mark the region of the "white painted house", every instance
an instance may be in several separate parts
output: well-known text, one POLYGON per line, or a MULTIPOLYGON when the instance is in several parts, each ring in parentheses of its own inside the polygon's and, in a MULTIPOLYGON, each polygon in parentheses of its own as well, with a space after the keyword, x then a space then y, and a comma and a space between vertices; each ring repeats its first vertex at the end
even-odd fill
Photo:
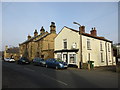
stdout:
POLYGON ((78 66, 79 69, 82 64, 83 66, 83 63, 88 63, 88 61, 94 61, 94 66, 100 66, 115 65, 115 60, 113 58, 112 41, 108 40, 103 37, 98 37, 96 32, 95 28, 90 31, 91 32, 90 34, 86 33, 85 32, 85 26, 81 26, 79 31, 69 28, 65 26, 64 26, 60 32, 58 34, 54 41, 55 42, 54 47, 55 48, 54 53, 55 58, 59 58, 68 63, 69 64, 73 64, 78 66))

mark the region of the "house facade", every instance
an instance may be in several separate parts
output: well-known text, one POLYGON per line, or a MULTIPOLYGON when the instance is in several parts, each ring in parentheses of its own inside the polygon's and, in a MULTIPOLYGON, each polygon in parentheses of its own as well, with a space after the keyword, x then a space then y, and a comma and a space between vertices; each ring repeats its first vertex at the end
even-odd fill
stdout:
POLYGON ((50 29, 50 33, 49 33, 46 31, 45 30, 43 27, 43 25, 40 30, 40 34, 38 34, 37 30, 34 31, 34 35, 32 38, 29 34, 28 36, 28 40, 27 40, 24 42, 20 44, 19 43, 20 49, 21 58, 22 57, 27 57, 30 61, 34 59, 36 57, 45 58, 43 59, 48 59, 50 55, 52 59, 54 56, 54 38, 55 38, 57 34, 56 33, 56 27, 54 22, 51 22, 50 29))
POLYGON ((113 58, 112 41, 108 40, 103 37, 101 37, 97 36, 97 32, 95 28, 92 28, 91 32, 90 30, 90 34, 86 33, 85 32, 85 26, 81 26, 79 30, 79 31, 69 28, 65 26, 62 29, 59 33, 55 39, 55 50, 54 52, 55 58, 59 58, 68 63, 69 64, 77 65, 78 67, 79 68, 84 65, 88 63, 88 61, 94 61, 94 65, 95 67, 100 66, 115 65, 115 60, 113 58))
POLYGON ((15 58, 13 59, 18 60, 20 55, 19 52, 19 47, 11 47, 5 46, 4 54, 3 57, 6 58, 15 58))

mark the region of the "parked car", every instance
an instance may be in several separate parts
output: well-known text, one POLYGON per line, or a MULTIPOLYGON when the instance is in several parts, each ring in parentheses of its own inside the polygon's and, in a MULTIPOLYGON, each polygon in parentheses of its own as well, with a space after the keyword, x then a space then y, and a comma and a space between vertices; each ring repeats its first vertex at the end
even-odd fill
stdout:
POLYGON ((10 58, 9 61, 10 62, 15 62, 14 58, 10 58))
POLYGON ((53 58, 49 59, 47 59, 46 62, 46 67, 52 67, 58 69, 62 69, 66 68, 67 70, 68 64, 65 62, 64 62, 61 60, 53 58))
POLYGON ((4 61, 7 62, 11 59, 9 58, 4 58, 4 61))
POLYGON ((19 64, 30 64, 30 61, 26 58, 25 57, 21 57, 17 62, 19 64))
POLYGON ((46 61, 44 59, 37 57, 33 59, 33 64, 36 65, 45 66, 46 65, 46 61))

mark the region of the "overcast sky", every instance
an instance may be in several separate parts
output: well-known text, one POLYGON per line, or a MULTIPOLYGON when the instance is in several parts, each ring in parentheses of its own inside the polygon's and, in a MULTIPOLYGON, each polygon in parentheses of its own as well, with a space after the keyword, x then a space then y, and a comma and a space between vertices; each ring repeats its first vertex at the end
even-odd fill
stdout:
POLYGON ((50 31, 50 27, 49 27, 51 22, 55 22, 56 24, 57 33, 65 26, 75 29, 78 29, 78 26, 72 23, 75 21, 81 24, 81 25, 85 25, 86 30, 85 31, 89 34, 92 27, 96 27, 98 36, 102 36, 106 38, 107 39, 112 40, 114 44, 115 43, 118 42, 118 3, 116 2, 16 2, 3 2, 2 5, 2 47, 0 47, 1 48, 4 50, 5 45, 12 46, 18 46, 20 42, 21 43, 27 39, 27 35, 30 34, 32 37, 34 34, 33 35, 34 31, 36 28, 38 31, 38 33, 40 33, 40 29, 42 26, 46 29, 45 30, 49 32, 50 31))

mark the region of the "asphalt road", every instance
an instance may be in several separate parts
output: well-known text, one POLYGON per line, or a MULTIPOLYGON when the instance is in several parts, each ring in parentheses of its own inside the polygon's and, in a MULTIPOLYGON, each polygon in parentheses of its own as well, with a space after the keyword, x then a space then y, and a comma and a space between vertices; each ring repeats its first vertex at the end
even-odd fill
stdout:
POLYGON ((92 70, 91 71, 78 69, 74 68, 70 68, 63 70, 57 70, 50 68, 43 67, 37 66, 33 66, 32 64, 28 65, 19 65, 15 63, 2 62, 2 86, 3 90, 5 88, 118 88, 118 75, 117 73, 108 71, 92 70))

